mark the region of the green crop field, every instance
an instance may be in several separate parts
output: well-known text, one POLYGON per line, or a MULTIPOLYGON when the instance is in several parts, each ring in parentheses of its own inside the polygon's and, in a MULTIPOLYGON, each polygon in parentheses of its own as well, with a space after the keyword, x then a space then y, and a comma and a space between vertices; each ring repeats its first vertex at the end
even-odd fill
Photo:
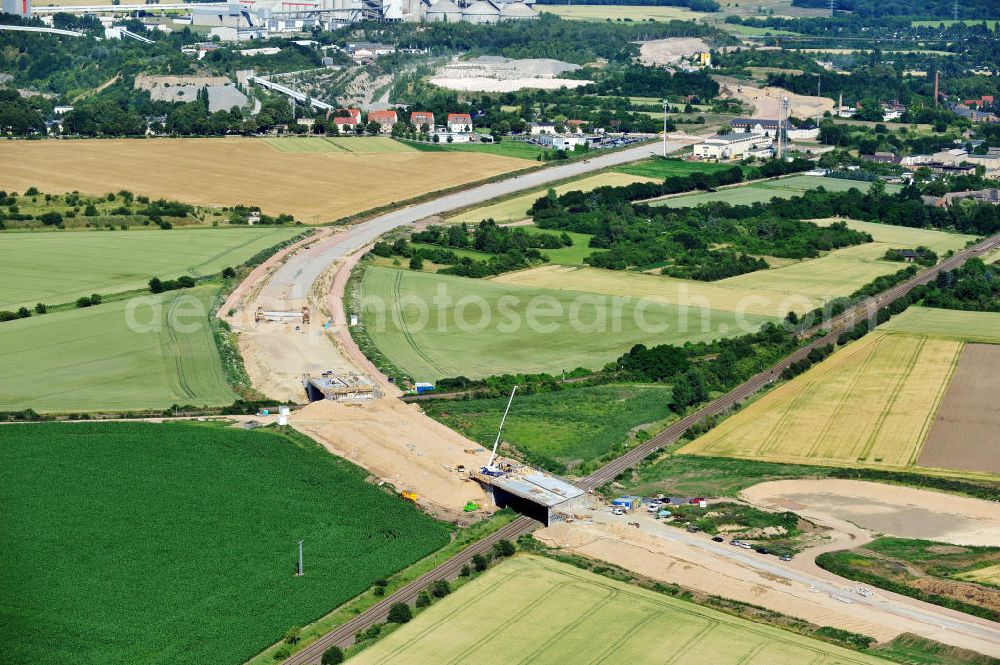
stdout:
POLYGON ((615 171, 658 180, 664 179, 670 176, 686 175, 697 172, 710 173, 730 168, 728 165, 706 162, 687 161, 675 159, 652 158, 648 160, 618 167, 615 171))
MULTIPOLYGON (((518 221, 528 217, 528 211, 535 202, 546 195, 547 189, 540 189, 531 192, 474 208, 460 213, 448 219, 449 224, 463 222, 474 224, 490 217, 500 223, 518 221)), ((587 192, 601 186, 622 186, 637 182, 648 182, 654 179, 647 176, 612 172, 607 172, 562 184, 553 188, 558 195, 573 191, 587 192)))
POLYGON ((304 625, 448 542, 449 528, 365 481, 366 471, 330 454, 303 436, 271 430, 250 431, 213 424, 92 423, 70 424, 44 423, 0 427, 0 503, 4 506, 0 542, 0 568, 4 588, 0 614, 0 647, 5 665, 128 663, 132 665, 239 665, 278 640, 289 627, 304 625), (305 576, 294 577, 297 541, 304 540, 305 576))
POLYGON ((795 665, 806 663, 829 665, 877 665, 886 661, 769 626, 759 624, 598 575, 566 564, 531 556, 520 556, 498 565, 351 660, 358 665, 391 665, 407 663, 531 663, 538 665, 573 663, 606 663, 698 665, 710 662, 720 665, 750 664, 795 665))
MULTIPOLYGON (((590 293, 523 287, 488 281, 374 267, 367 268, 361 285, 366 303, 361 316, 367 332, 378 349, 400 368, 421 381, 460 375, 475 377, 512 372, 558 372, 579 367, 598 368, 615 359, 636 343, 681 343, 741 333, 736 313, 708 309, 694 313, 675 305, 658 303, 617 302, 613 297, 590 293)), ((755 329, 768 318, 748 314, 743 318, 748 328, 755 329)))
MULTIPOLYGON (((803 175, 797 175, 789 177, 732 187, 713 192, 685 194, 664 199, 651 204, 672 207, 692 207, 704 203, 722 201, 735 205, 746 205, 758 202, 766 202, 775 197, 788 198, 801 195, 806 191, 822 186, 828 191, 846 191, 852 188, 856 188, 864 192, 868 190, 870 183, 859 181, 803 175)), ((899 192, 899 185, 886 185, 886 191, 892 193, 899 192)))
MULTIPOLYGON (((671 388, 666 385, 605 385, 518 396, 505 423, 503 439, 528 455, 532 462, 540 463, 550 470, 574 472, 579 463, 596 459, 627 442, 632 428, 662 420, 670 415, 671 388)), ((504 399, 446 400, 426 402, 423 406, 424 411, 447 426, 488 447, 492 445, 498 424, 498 414, 503 412, 506 403, 504 399)))
MULTIPOLYGON (((592 235, 573 232, 565 232, 573 241, 572 246, 555 249, 541 249, 542 254, 548 257, 551 264, 570 266, 584 266, 584 258, 596 251, 588 245, 592 235)), ((535 227, 526 227, 527 232, 532 232, 535 227)), ((552 232, 539 229, 539 232, 552 232)))
POLYGON ((236 396, 228 385, 208 318, 217 287, 205 286, 107 303, 82 309, 66 310, 0 324, 0 412, 30 408, 40 412, 65 412, 98 410, 161 409, 175 404, 220 405, 232 403, 236 396), (135 326, 129 326, 130 310, 135 326))
POLYGON ((541 154, 552 151, 538 145, 520 141, 507 140, 496 143, 455 143, 451 144, 441 143, 406 142, 402 144, 421 151, 430 152, 469 152, 480 153, 531 160, 535 160, 541 154))
POLYGON ((0 235, 0 309, 12 310, 23 305, 30 307, 39 301, 50 305, 75 301, 78 297, 94 293, 107 294, 146 287, 149 279, 154 276, 164 279, 185 275, 198 276, 214 274, 229 266, 237 266, 261 251, 287 240, 302 231, 293 228, 242 227, 229 229, 175 229, 168 231, 141 231, 12 233, 0 235))
POLYGON ((880 331, 917 334, 931 337, 973 342, 1000 344, 1000 313, 982 312, 972 312, 919 307, 910 307, 903 313, 893 317, 890 321, 879 327, 880 331))

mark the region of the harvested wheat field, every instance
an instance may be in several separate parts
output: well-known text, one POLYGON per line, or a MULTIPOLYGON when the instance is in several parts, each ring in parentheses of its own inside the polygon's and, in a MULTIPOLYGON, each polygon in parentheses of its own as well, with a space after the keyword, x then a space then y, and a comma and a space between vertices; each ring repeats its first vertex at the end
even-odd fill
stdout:
POLYGON ((447 519, 481 519, 483 512, 463 513, 467 501, 473 501, 487 510, 491 509, 480 486, 455 469, 462 465, 471 470, 486 463, 489 451, 422 414, 417 406, 405 404, 394 399, 385 398, 354 405, 347 405, 327 400, 315 402, 293 414, 290 419, 292 426, 319 442, 332 453, 358 464, 383 481, 391 484, 399 491, 417 492, 419 505, 434 514, 447 519))
POLYGON ((459 152, 387 151, 381 138, 336 141, 344 150, 283 152, 262 139, 233 137, 222 139, 142 139, 58 141, 8 141, 0 144, 0 162, 13 166, 0 173, 0 189, 22 191, 33 185, 44 192, 79 191, 96 195, 126 189, 133 193, 203 205, 259 205, 266 214, 290 213, 306 224, 324 223, 365 210, 534 165, 526 160, 487 154, 459 152), (368 151, 364 141, 381 142, 368 151))
POLYGON ((954 376, 944 397, 918 460, 920 466, 928 467, 951 468, 1000 474, 1000 447, 997 433, 1000 427, 1000 345, 967 344, 961 354, 954 376))
POLYGON ((911 335, 891 335, 875 332, 837 351, 830 358, 769 393, 682 449, 682 453, 796 463, 854 467, 901 468, 913 465, 961 351, 963 342, 911 335))

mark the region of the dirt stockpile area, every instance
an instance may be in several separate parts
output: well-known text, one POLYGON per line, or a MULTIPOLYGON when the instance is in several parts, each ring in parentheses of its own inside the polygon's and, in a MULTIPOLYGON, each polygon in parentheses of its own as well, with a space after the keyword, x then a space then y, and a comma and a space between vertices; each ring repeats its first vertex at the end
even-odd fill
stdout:
POLYGON ((703 40, 696 38, 667 38, 642 42, 640 48, 640 59, 643 64, 651 66, 676 64, 684 57, 709 50, 709 46, 703 40))
POLYGON ((511 92, 526 88, 555 89, 563 86, 573 88, 592 83, 588 80, 559 78, 559 74, 579 70, 581 66, 552 59, 528 59, 514 60, 497 56, 482 56, 476 59, 453 62, 439 69, 430 80, 433 85, 455 90, 491 92, 511 92))
POLYGON ((418 503, 431 513, 447 519, 463 521, 482 518, 485 512, 493 509, 481 487, 456 469, 461 466, 471 469, 486 463, 490 452, 422 414, 417 406, 405 404, 390 397, 349 406, 329 400, 314 402, 290 416, 290 425, 318 441, 333 453, 357 464, 400 491, 412 491, 418 495, 418 503), (463 513, 467 501, 474 501, 482 507, 477 513, 463 513))
POLYGON ((751 118, 777 119, 782 97, 788 96, 790 115, 801 118, 813 117, 826 111, 832 111, 835 105, 834 101, 828 98, 796 94, 781 88, 771 86, 760 88, 749 85, 745 82, 728 77, 718 76, 713 77, 721 86, 720 97, 737 99, 754 108, 751 118))
POLYGON ((1000 345, 967 344, 962 351, 958 364, 918 460, 919 466, 1000 473, 1000 447, 997 433, 1000 429, 1000 360, 1000 345))
POLYGON ((899 486, 853 480, 822 479, 818 480, 788 480, 762 483, 742 491, 740 497, 755 506, 771 510, 790 510, 821 525, 839 529, 852 524, 873 532, 899 537, 932 540, 962 545, 996 546, 1000 541, 1000 512, 996 504, 988 501, 899 486))
POLYGON ((185 102, 195 101, 200 90, 207 89, 210 113, 235 107, 241 107, 247 103, 248 97, 236 87, 233 82, 224 77, 210 76, 164 76, 140 75, 135 78, 134 88, 149 91, 152 101, 185 102))

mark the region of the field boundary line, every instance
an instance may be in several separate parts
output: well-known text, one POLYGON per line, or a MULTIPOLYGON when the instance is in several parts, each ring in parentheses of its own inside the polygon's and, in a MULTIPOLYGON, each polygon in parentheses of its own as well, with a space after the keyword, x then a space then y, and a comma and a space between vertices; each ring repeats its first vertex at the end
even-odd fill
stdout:
POLYGON ((777 423, 773 426, 762 444, 757 449, 757 454, 770 452, 777 444, 777 440, 787 421, 791 418, 791 414, 797 409, 800 403, 809 395, 812 388, 820 379, 815 378, 811 378, 789 402, 788 406, 784 409, 779 418, 777 423))
POLYGON ((536 657, 543 653, 549 648, 554 645, 554 641, 567 634, 577 627, 587 619, 605 607, 620 595, 619 589, 609 589, 605 588, 606 596, 594 602, 593 605, 571 622, 554 634, 549 636, 545 643, 519 661, 516 665, 526 665, 534 661, 536 657))
POLYGON ((265 233, 258 233, 238 245, 232 246, 213 256, 208 258, 201 262, 185 268, 193 277, 202 277, 203 275, 198 269, 233 252, 243 248, 252 243, 264 237, 265 233))
POLYGON ((394 305, 393 311, 399 314, 399 324, 400 331, 404 339, 407 343, 420 358, 426 361, 429 366, 439 372, 443 375, 447 374, 425 351, 421 349, 414 339, 407 323, 406 323, 402 309, 398 304, 400 301, 400 290, 403 271, 398 271, 395 277, 393 285, 395 307, 394 305))

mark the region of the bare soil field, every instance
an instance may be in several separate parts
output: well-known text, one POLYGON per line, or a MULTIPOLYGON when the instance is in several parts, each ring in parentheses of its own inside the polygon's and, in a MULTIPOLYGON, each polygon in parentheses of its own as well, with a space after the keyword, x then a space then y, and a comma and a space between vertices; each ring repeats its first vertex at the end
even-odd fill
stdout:
POLYGON ((649 66, 671 64, 679 62, 682 57, 709 50, 709 46, 702 40, 697 38, 670 38, 643 42, 640 48, 640 59, 642 63, 649 66))
POLYGON ((761 483, 741 492, 740 497, 753 505, 770 510, 790 510, 820 524, 833 526, 853 524, 867 530, 891 536, 939 541, 960 545, 996 546, 1000 541, 1000 514, 994 502, 894 485, 862 481, 834 479, 809 480, 786 480, 761 483))
POLYGON ((303 223, 323 223, 372 208, 533 165, 525 160, 479 153, 408 151, 388 154, 280 153, 263 140, 252 138, 218 139, 152 139, 37 141, 6 141, 0 144, 0 162, 13 166, 0 173, 0 189, 23 191, 32 185, 45 192, 79 191, 96 194, 127 189, 135 193, 204 205, 230 206, 236 204, 258 205, 268 214, 290 213, 303 223))
POLYGON ((592 83, 588 80, 559 78, 559 74, 580 69, 580 66, 552 59, 524 59, 516 60, 495 56, 482 56, 471 60, 461 60, 455 61, 439 69, 429 81, 437 86, 455 90, 493 92, 511 92, 526 88, 555 89, 562 87, 573 88, 592 83))
POLYGON ((1000 447, 997 433, 1000 427, 1000 345, 967 344, 964 348, 950 384, 938 411, 918 460, 918 464, 925 467, 954 468, 1000 474, 1000 447))
POLYGON ((412 491, 418 493, 418 505, 441 518, 462 521, 481 519, 492 508, 480 486, 455 469, 460 466, 471 468, 485 464, 489 455, 489 451, 422 414, 417 406, 405 404, 393 398, 384 398, 350 406, 327 400, 315 402, 292 414, 290 424, 298 430, 312 437, 333 453, 354 462, 400 491, 412 491), (464 513, 463 508, 469 500, 481 505, 481 510, 474 513, 464 513))

